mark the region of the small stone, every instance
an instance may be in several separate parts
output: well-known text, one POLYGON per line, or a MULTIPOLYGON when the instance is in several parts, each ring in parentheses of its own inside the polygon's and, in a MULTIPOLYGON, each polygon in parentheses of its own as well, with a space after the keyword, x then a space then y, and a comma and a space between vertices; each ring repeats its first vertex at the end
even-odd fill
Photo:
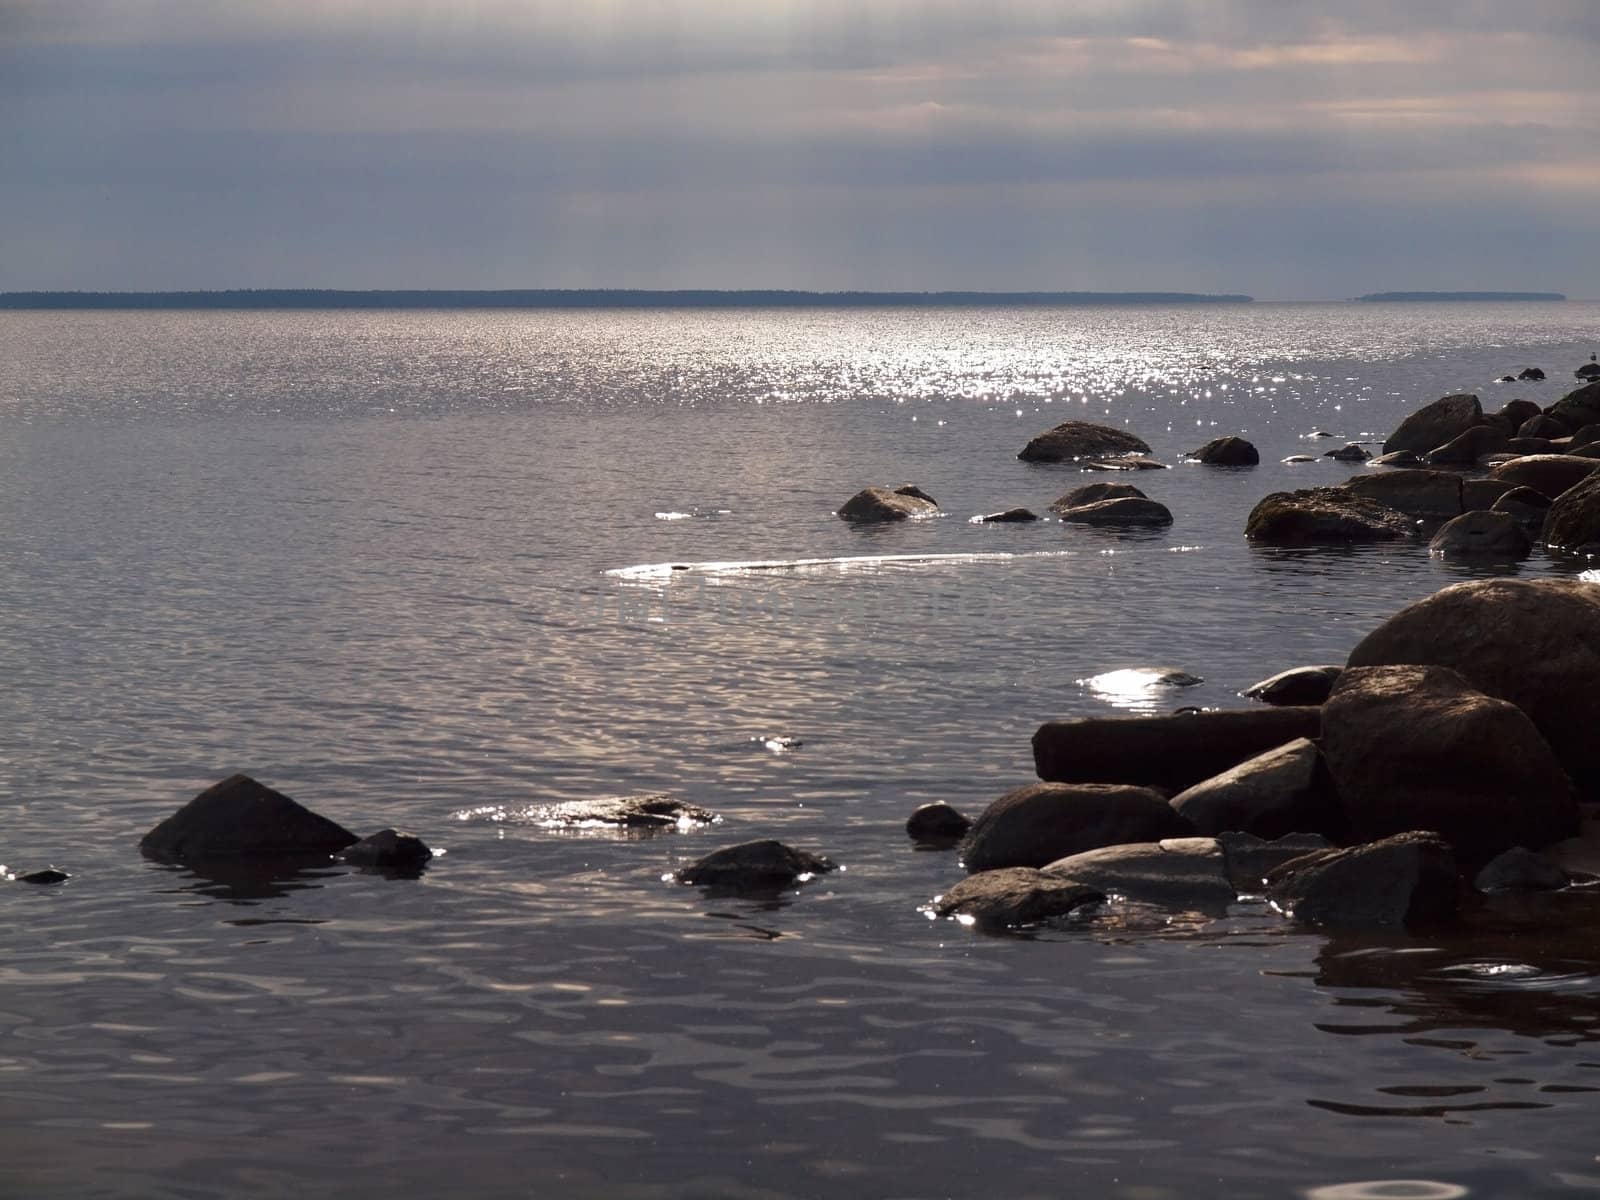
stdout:
POLYGON ((343 851, 340 858, 349 865, 396 868, 418 868, 434 856, 430 848, 416 835, 388 828, 361 840, 343 851))
POLYGON ((945 802, 933 802, 918 807, 906 821, 906 832, 914 840, 920 843, 956 843, 971 829, 972 820, 945 802))
POLYGON ((1025 507, 1017 507, 1002 511, 981 515, 973 519, 975 523, 1022 523, 1038 521, 1040 517, 1025 507))

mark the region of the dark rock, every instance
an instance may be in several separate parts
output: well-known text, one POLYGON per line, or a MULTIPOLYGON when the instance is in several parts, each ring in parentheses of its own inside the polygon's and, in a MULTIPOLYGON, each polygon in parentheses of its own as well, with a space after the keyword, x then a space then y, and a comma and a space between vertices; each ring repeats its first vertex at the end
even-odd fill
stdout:
POLYGON ((1398 451, 1393 453, 1379 455, 1370 459, 1369 465, 1375 467, 1410 468, 1417 468, 1423 466, 1423 460, 1417 453, 1410 451, 1398 451))
POLYGON ((1249 833, 1230 831, 1216 835, 1216 840, 1223 850, 1231 883, 1238 893, 1255 893, 1264 890, 1266 877, 1283 864, 1303 856, 1332 848, 1328 839, 1318 834, 1304 833, 1291 833, 1269 841, 1249 833))
POLYGON ((1489 510, 1467 512, 1452 519, 1439 529, 1429 544, 1430 553, 1446 558, 1471 558, 1513 561, 1527 557, 1532 548, 1532 541, 1521 522, 1509 513, 1489 510))
POLYGON ((1017 456, 1024 461, 1057 462, 1075 459, 1112 457, 1124 454, 1149 454, 1152 448, 1142 439, 1127 431, 1086 422, 1073 420, 1065 422, 1032 439, 1017 456))
MULTIPOLYGON (((1525 457, 1538 454, 1561 453, 1565 452, 1565 447, 1552 439, 1520 436, 1509 439, 1503 447, 1504 452, 1514 457, 1525 457)), ((1498 465, 1498 455, 1497 462, 1484 464, 1482 459, 1479 460, 1480 465, 1498 465)), ((1484 458, 1492 457, 1487 454, 1484 458)))
POLYGON ((1593 379, 1600 378, 1600 365, 1593 361, 1584 364, 1574 371, 1575 376, 1582 379, 1593 379))
POLYGON ((1541 368, 1533 367, 1528 367, 1520 371, 1517 377, 1518 381, 1542 381, 1546 378, 1546 374, 1541 368))
POLYGON ((1367 462, 1373 457, 1365 448, 1355 443, 1349 443, 1343 447, 1325 452, 1323 456, 1337 461, 1356 462, 1367 462))
POLYGON ((1316 745, 1304 737, 1257 756, 1178 794, 1170 801, 1172 808, 1190 822, 1198 833, 1211 836, 1237 830, 1270 839, 1296 832, 1313 832, 1339 838, 1344 832, 1342 815, 1316 745))
POLYGON ((1506 513, 1516 518, 1531 537, 1536 537, 1543 527, 1553 500, 1543 494, 1528 487, 1511 487, 1493 501, 1491 511, 1506 513))
POLYGON ((1462 512, 1462 477, 1454 472, 1424 469, 1395 469, 1352 476, 1341 485, 1346 490, 1414 518, 1433 519, 1455 517, 1462 512))
POLYGON ((1354 840, 1367 841, 1422 828, 1439 833, 1467 860, 1480 863, 1515 844, 1538 848, 1577 833, 1579 811, 1570 781, 1527 714, 1513 704, 1476 691, 1462 675, 1444 666, 1347 667, 1322 710, 1322 752, 1354 840))
POLYGON ((1461 492, 1463 512, 1491 509, 1499 497, 1513 490, 1515 486, 1506 481, 1484 478, 1463 479, 1461 492))
POLYGON ((1533 417, 1541 414, 1542 410, 1537 403, 1524 399, 1514 399, 1507 402, 1497 414, 1514 433, 1527 421, 1533 417))
POLYGON ((1279 673, 1246 688, 1241 695, 1272 705, 1319 705, 1325 700, 1342 668, 1336 665, 1318 665, 1294 668, 1279 673))
POLYGON ((1600 442, 1600 423, 1583 425, 1573 433, 1569 450, 1574 450, 1584 446, 1600 442))
POLYGON ((1169 508, 1155 501, 1133 497, 1121 497, 1099 501, 1078 507, 1057 510, 1062 522, 1104 525, 1164 526, 1174 522, 1169 508))
POLYGON ((974 519, 978 523, 1021 523, 1034 522, 1040 519, 1038 515, 1023 506, 998 512, 982 515, 974 519))
POLYGON ((1534 415, 1521 424, 1516 431, 1516 436, 1520 438, 1531 438, 1552 439, 1568 436, 1572 431, 1565 422, 1540 412, 1534 415))
POLYGON ((18 874, 14 876, 16 882, 38 885, 53 885, 65 882, 71 877, 68 873, 53 866, 18 874))
POLYGON ((419 868, 434 857, 432 850, 416 835, 388 828, 361 840, 344 850, 339 857, 348 865, 403 869, 419 868))
POLYGON ((748 842, 720 849, 675 872, 673 877, 680 883, 732 890, 782 888, 835 869, 830 859, 792 848, 778 841, 769 839, 748 842))
POLYGON ((1015 867, 992 870, 969 876, 934 901, 933 910, 940 917, 967 917, 981 925, 998 926, 1019 926, 1039 923, 1065 915, 1082 906, 1104 900, 1104 894, 1097 889, 1032 868, 1015 867))
POLYGON ((1600 442, 1591 442, 1569 448, 1566 452, 1569 456, 1590 459, 1600 459, 1600 442))
POLYGON ((1469 428, 1482 423, 1484 418, 1478 396, 1469 394, 1456 394, 1441 398, 1407 417, 1382 445, 1385 454, 1406 449, 1421 455, 1448 442, 1469 428))
POLYGON ((1571 881, 1567 873, 1554 859, 1519 846, 1509 849, 1494 858, 1479 871, 1473 881, 1474 888, 1481 892, 1555 890, 1565 887, 1571 881))
POLYGON ((892 490, 898 495, 922 500, 937 507, 937 501, 928 493, 916 485, 907 483, 892 490))
POLYGON ((1507 432, 1495 426, 1483 424, 1464 431, 1448 442, 1430 451, 1423 456, 1424 461, 1431 465, 1474 465, 1482 456, 1506 450, 1509 439, 1507 432))
POLYGON ((874 486, 866 488, 854 495, 837 512, 841 519, 857 522, 895 521, 930 515, 937 511, 937 505, 923 496, 874 486))
POLYGON ((1176 837, 1141 843, 1117 844, 1064 857, 1047 865, 1045 873, 1136 901, 1178 909, 1195 909, 1220 913, 1237 898, 1221 843, 1210 837, 1176 837))
POLYGON ((1245 709, 1152 716, 1086 717, 1047 722, 1039 727, 1032 740, 1036 769, 1041 779, 1060 782, 1089 781, 1143 785, 1178 793, 1264 752, 1301 737, 1316 738, 1320 730, 1320 710, 1315 707, 1254 707, 1245 709))
MULTIPOLYGON (((1600 474, 1592 474, 1575 486, 1564 492, 1551 503, 1543 527, 1543 540, 1551 549, 1572 553, 1600 544, 1600 474)), ((1598 678, 1593 685, 1600 685, 1598 678)))
POLYGON ((1268 876, 1268 895, 1273 904, 1298 923, 1336 928, 1390 928, 1443 921, 1455 913, 1459 905, 1460 883, 1450 845, 1432 832, 1410 831, 1368 844, 1313 854, 1286 863, 1268 876))
POLYGON ((1491 477, 1520 486, 1528 486, 1554 499, 1570 488, 1591 475, 1600 464, 1591 459, 1561 454, 1522 456, 1496 466, 1491 470, 1491 477))
POLYGON ((1404 538, 1412 532, 1413 521, 1404 514, 1382 503, 1337 486, 1268 494, 1253 508, 1247 519, 1245 535, 1250 540, 1273 544, 1291 544, 1369 542, 1404 538))
POLYGON ((1499 378, 1497 382, 1504 383, 1510 383, 1517 382, 1516 377, 1508 374, 1499 378))
POLYGON ((1037 783, 1018 788, 993 801, 975 821, 963 847, 962 857, 969 874, 1011 866, 1041 867, 1059 857, 1103 846, 1193 833, 1192 827, 1171 809, 1163 795, 1147 788, 1112 783, 1037 783))
POLYGON ((1235 436, 1224 436, 1212 440, 1187 456, 1204 464, 1223 466, 1256 466, 1261 459, 1255 446, 1245 439, 1235 436))
POLYGON ((1077 487, 1064 494, 1051 503, 1049 507, 1052 512, 1059 512, 1082 507, 1105 500, 1126 498, 1149 499, 1144 492, 1132 484, 1121 482, 1102 482, 1077 487))
POLYGON ((1572 431, 1589 424, 1600 423, 1600 378, 1565 395, 1547 410, 1548 414, 1562 420, 1572 431))
POLYGON ((295 801, 242 774, 236 774, 201 792, 189 803, 148 832, 141 841, 141 850, 153 857, 172 862, 249 857, 281 857, 333 855, 359 840, 355 835, 333 822, 308 810, 295 801))
POLYGON ((1364 638, 1350 653, 1348 667, 1421 662, 1450 667, 1461 673, 1477 690, 1513 702, 1528 714, 1569 772, 1579 778, 1595 772, 1594 735, 1600 721, 1600 587, 1573 579, 1487 579, 1455 584, 1401 610, 1364 638))
POLYGON ((521 814, 521 822, 555 828, 578 828, 602 826, 617 826, 635 828, 663 828, 714 823, 722 819, 715 812, 680 801, 664 793, 647 794, 563 802, 530 807, 521 814))
POLYGON ((972 821, 948 803, 935 802, 919 806, 906 821, 906 831, 909 837, 920 843, 944 843, 953 844, 961 839, 971 829, 972 821))

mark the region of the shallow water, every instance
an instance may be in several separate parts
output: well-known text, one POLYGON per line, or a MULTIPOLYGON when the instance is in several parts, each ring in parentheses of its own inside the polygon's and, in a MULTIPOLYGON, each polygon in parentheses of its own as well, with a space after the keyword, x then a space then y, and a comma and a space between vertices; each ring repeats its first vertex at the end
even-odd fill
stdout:
MULTIPOLYGON (((1422 545, 1294 552, 1247 547, 1243 515, 1267 491, 1334 481, 1363 467, 1278 460, 1386 434, 1406 411, 1451 390, 1551 401, 1590 353, 1600 305, 1570 304, 821 312, 0 314, 0 664, 0 862, 71 870, 59 888, 0 887, 0 1191, 31 1196, 351 1195, 388 1187, 479 1196, 1277 1196, 1568 1195, 1600 1188, 1591 1138, 1600 1071, 1596 894, 1581 891, 1492 912, 1456 940, 1340 939, 1287 931, 1250 904, 1219 920, 1119 908, 1028 935, 988 937, 917 911, 961 875, 953 855, 913 851, 900 826, 915 804, 944 798, 971 812, 1031 776, 1030 733, 1047 717, 1237 703, 1237 690, 1288 665, 1337 660, 1383 615, 1476 570, 1430 560, 1422 545), (143 861, 137 837, 204 786, 242 769, 361 832, 399 824, 447 851, 414 881, 332 867, 212 879, 143 861), (1174 468, 1133 479, 1177 514, 1171 530, 1132 534, 1061 525, 969 525, 972 514, 1048 501, 1094 475, 1014 459, 1028 437, 1071 415, 1128 425, 1174 468), (765 899, 709 895, 661 877, 716 846, 770 835, 830 854, 845 870, 765 899), (648 837, 553 831, 484 812, 658 788, 722 812, 722 825, 648 837), (859 486, 913 480, 949 515, 890 527, 852 528, 831 514, 859 486), (1255 440, 1263 465, 1227 471, 1177 463, 1178 455, 1223 432, 1255 440), (1138 667, 1174 667, 1204 680, 1180 689, 1094 682, 1138 667), (1546 384, 1492 383, 1528 363, 1550 371, 1546 384)), ((1536 557, 1511 570, 1527 578, 1582 569, 1536 557)))

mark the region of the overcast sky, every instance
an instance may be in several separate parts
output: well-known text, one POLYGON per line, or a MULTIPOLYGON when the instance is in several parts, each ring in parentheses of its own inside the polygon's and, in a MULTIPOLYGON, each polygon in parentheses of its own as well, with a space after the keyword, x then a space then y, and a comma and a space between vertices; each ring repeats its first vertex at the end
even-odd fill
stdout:
POLYGON ((412 287, 731 287, 1244 291, 1263 298, 1339 297, 1383 289, 1531 289, 1591 297, 1600 235, 1600 4, 1592 0, 1255 2, 1251 0, 290 0, 0 0, 0 288, 154 289, 255 286, 412 287))

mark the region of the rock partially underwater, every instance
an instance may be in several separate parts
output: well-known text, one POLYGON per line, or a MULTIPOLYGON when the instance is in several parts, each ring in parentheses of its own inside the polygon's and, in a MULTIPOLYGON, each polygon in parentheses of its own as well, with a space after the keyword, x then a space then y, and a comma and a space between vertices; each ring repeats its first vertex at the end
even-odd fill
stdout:
POLYGON ((358 841, 357 835, 244 774, 236 774, 207 789, 147 833, 139 845, 148 856, 170 862, 250 858, 289 858, 336 854, 358 841))
POLYGON ((792 848, 776 840, 764 839, 722 848, 673 873, 670 877, 680 883, 733 891, 781 889, 836 869, 835 864, 828 858, 792 848))

